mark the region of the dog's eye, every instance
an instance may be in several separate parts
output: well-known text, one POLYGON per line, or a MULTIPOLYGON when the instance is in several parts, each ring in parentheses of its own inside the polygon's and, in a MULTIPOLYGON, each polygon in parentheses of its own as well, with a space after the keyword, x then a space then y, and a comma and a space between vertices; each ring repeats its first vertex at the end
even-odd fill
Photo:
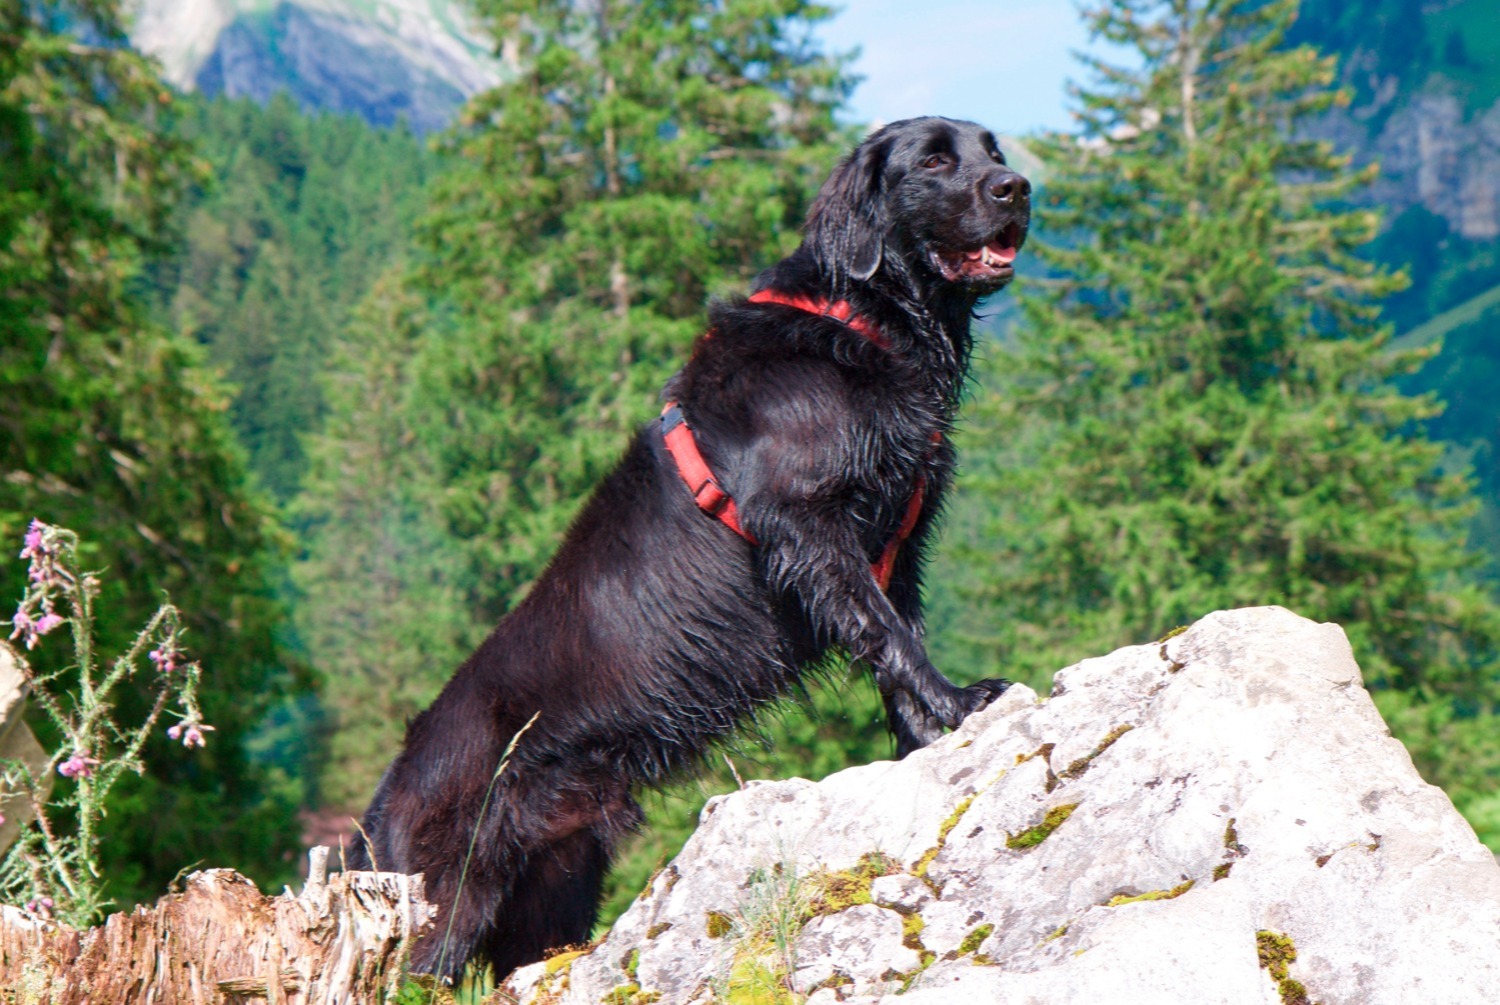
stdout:
POLYGON ((922 163, 923 167, 929 169, 937 169, 946 166, 951 163, 950 159, 947 155, 940 153, 934 153, 926 158, 922 163))
POLYGON ((998 149, 989 151, 991 158, 998 164, 1004 165, 1006 163, 1004 158, 998 149))

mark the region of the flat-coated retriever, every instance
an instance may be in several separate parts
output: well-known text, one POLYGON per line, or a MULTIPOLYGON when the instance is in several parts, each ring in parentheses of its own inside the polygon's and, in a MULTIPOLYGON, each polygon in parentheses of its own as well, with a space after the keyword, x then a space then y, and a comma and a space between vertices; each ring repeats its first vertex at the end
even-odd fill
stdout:
MULTIPOLYGON (((923 117, 894 123, 870 135, 830 176, 811 209, 799 250, 758 277, 754 296, 712 305, 708 330, 666 390, 667 411, 643 429, 580 513, 544 575, 408 728, 405 747, 386 772, 363 821, 379 868, 425 873, 428 895, 440 908, 436 929, 414 948, 414 969, 455 977, 472 958, 489 961, 500 976, 590 932, 611 850, 642 818, 632 792, 682 773, 760 707, 790 692, 808 666, 837 646, 871 666, 901 755, 932 740, 1004 690, 1003 680, 955 687, 925 657, 919 587, 923 551, 955 463, 948 436, 966 377, 973 306, 1008 282, 1029 222, 1030 184, 1007 166, 992 133, 973 123, 923 117), (478 823, 488 786, 507 743, 538 711, 478 823), (474 852, 458 892, 472 836, 474 852)), ((358 841, 350 863, 369 868, 369 849, 358 841)))

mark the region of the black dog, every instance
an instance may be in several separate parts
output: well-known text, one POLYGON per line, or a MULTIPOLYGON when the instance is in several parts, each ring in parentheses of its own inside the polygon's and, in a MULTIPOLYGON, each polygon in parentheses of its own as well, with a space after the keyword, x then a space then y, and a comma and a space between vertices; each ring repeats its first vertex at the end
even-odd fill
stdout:
MULTIPOLYGON (((595 919, 600 886, 616 842, 642 820, 631 793, 681 773, 761 706, 792 690, 804 668, 834 646, 869 662, 902 755, 930 741, 1002 692, 1002 680, 958 688, 937 672, 924 655, 919 591, 920 559, 955 461, 947 439, 965 378, 975 300, 1006 285, 1029 222, 1029 183, 1007 167, 991 133, 972 123, 925 117, 891 124, 872 135, 833 173, 812 206, 801 248, 758 278, 753 298, 717 304, 689 362, 667 387, 668 412, 644 429, 577 518, 544 576, 408 728, 405 747, 383 777, 363 822, 379 868, 425 873, 428 895, 441 908, 435 931, 415 946, 414 968, 455 978, 472 957, 490 961, 499 977, 555 946, 585 940, 595 919), (479 824, 487 789, 508 741, 539 711, 537 724, 520 740, 479 824)), ((355 868, 370 867, 362 842, 350 858, 355 868)))

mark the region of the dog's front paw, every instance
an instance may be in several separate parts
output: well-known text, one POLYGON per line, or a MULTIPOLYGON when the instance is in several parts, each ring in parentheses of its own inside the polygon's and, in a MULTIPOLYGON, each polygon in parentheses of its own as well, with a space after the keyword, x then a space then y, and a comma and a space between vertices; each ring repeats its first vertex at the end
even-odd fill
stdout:
MULTIPOLYGON (((924 715, 948 729, 957 728, 968 715, 987 705, 1000 696, 1011 685, 1010 681, 999 679, 984 680, 965 687, 956 686, 935 669, 930 662, 923 661, 918 668, 918 672, 903 678, 891 675, 888 679, 891 686, 889 690, 883 686, 882 693, 907 692, 924 715)), ((882 679, 877 670, 877 683, 882 679)))
POLYGON ((1012 682, 1001 678, 993 678, 977 682, 962 689, 966 704, 965 715, 971 714, 985 707, 998 698, 1011 686, 1012 682))
POLYGON ((932 696, 932 700, 925 702, 930 714, 949 729, 957 729, 967 716, 991 703, 1010 687, 1011 682, 1003 679, 988 679, 962 688, 945 682, 946 686, 940 694, 932 696))

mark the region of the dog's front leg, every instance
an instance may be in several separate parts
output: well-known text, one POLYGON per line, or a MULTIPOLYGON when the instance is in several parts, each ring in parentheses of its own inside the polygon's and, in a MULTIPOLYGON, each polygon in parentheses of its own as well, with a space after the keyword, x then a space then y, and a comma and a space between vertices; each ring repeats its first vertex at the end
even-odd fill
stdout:
POLYGON ((912 751, 925 746, 943 735, 944 729, 940 721, 925 711, 907 691, 894 691, 882 694, 888 729, 895 739, 897 759, 903 758, 912 751))
MULTIPOLYGON (((901 758, 939 738, 945 731, 942 722, 924 709, 911 693, 903 690, 893 690, 882 694, 889 732, 895 737, 897 757, 901 758)), ((919 531, 898 554, 886 594, 902 621, 920 641, 925 639, 924 616, 921 604, 919 563, 916 558, 923 529, 919 523, 919 531)))
POLYGON ((812 625, 821 644, 842 646, 853 656, 869 663, 891 716, 901 754, 935 739, 942 727, 955 728, 965 716, 994 698, 998 692, 961 688, 950 682, 930 662, 917 632, 902 619, 877 583, 846 518, 821 519, 816 504, 795 505, 783 501, 774 513, 758 513, 754 531, 761 542, 759 556, 768 585, 774 592, 797 603, 812 625))
MULTIPOLYGON (((921 591, 920 548, 927 529, 923 523, 919 523, 916 532, 898 554, 886 594, 897 614, 919 640, 925 638, 921 591)), ((943 736, 944 724, 927 711, 906 690, 883 694, 889 728, 896 740, 898 758, 943 736)), ((987 704, 1011 686, 1009 681, 997 678, 978 682, 964 689, 968 700, 979 706, 987 704)))
POLYGON ((760 401, 756 434, 740 457, 736 490, 744 526, 758 544, 756 555, 769 589, 803 611, 821 646, 839 646, 870 664, 889 711, 902 754, 930 741, 1000 694, 1004 683, 957 687, 932 666, 920 638, 920 620, 903 618, 876 580, 848 507, 857 485, 874 477, 860 470, 871 455, 866 419, 855 405, 856 395, 829 374, 803 370, 784 382, 760 401))

